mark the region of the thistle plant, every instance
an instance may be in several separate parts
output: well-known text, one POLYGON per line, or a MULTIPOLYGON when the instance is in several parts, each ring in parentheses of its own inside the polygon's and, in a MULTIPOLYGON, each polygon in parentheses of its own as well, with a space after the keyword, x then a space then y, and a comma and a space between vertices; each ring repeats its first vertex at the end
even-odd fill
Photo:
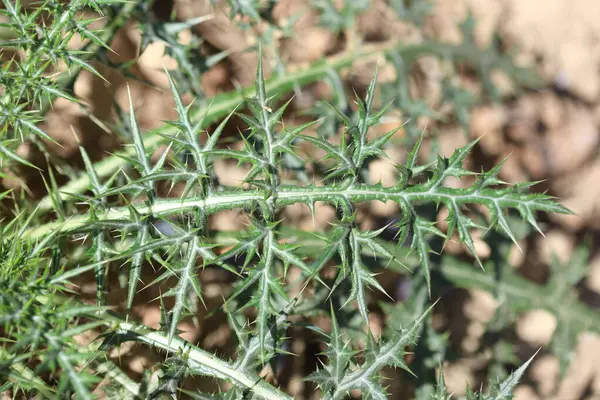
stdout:
MULTIPOLYGON (((296 396, 286 390, 281 365, 291 361, 290 341, 299 330, 318 341, 321 353, 313 355, 319 364, 301 378, 324 399, 341 399, 358 395, 379 400, 397 394, 386 386, 392 368, 406 381, 411 379, 416 399, 452 399, 444 381, 443 364, 448 345, 443 332, 434 329, 433 318, 444 286, 486 289, 504 302, 488 332, 502 330, 519 312, 535 307, 547 309, 572 330, 558 330, 551 347, 566 368, 576 335, 585 330, 600 331, 595 312, 572 295, 572 288, 583 276, 584 250, 574 256, 577 273, 564 276, 561 268, 544 288, 514 274, 505 263, 507 249, 530 231, 541 234, 540 214, 570 213, 549 194, 530 192, 536 183, 507 184, 499 176, 503 162, 486 171, 471 171, 465 164, 478 139, 456 149, 450 157, 428 158, 424 151, 428 132, 417 132, 417 125, 399 125, 381 134, 373 133, 396 107, 415 118, 425 115, 443 118, 411 95, 402 82, 411 64, 422 55, 436 55, 451 63, 467 63, 488 79, 492 65, 503 70, 520 85, 531 83, 529 72, 514 66, 495 46, 479 51, 468 38, 461 46, 430 42, 408 46, 397 42, 363 46, 307 66, 291 66, 267 80, 263 71, 264 53, 259 49, 255 86, 206 100, 197 79, 210 64, 191 63, 190 47, 179 47, 176 33, 204 20, 158 22, 144 17, 149 3, 108 5, 143 24, 143 38, 172 44, 170 51, 183 66, 177 73, 165 71, 178 118, 151 132, 142 132, 130 93, 124 149, 94 164, 86 147, 79 146, 84 169, 59 188, 49 168, 48 194, 37 206, 9 191, 0 193, 0 200, 13 208, 0 227, 0 317, 3 339, 0 345, 0 387, 14 397, 36 395, 46 398, 245 398, 288 399, 296 396), (184 337, 189 322, 196 324, 202 308, 226 319, 236 348, 231 355, 219 355, 184 337), (397 72, 396 81, 378 84, 378 67, 365 91, 348 99, 339 72, 357 61, 387 59, 397 72), (298 124, 288 124, 286 117, 293 110, 290 91, 323 79, 339 91, 310 114, 321 118, 298 124), (315 219, 322 203, 336 211, 328 229, 314 233, 303 231, 285 221, 284 210, 297 204, 307 208, 315 219), (125 344, 136 342, 162 357, 147 373, 134 378, 116 355, 125 344), (398 140, 406 148, 405 160, 397 163, 394 185, 384 185, 370 179, 369 168, 374 160, 385 158, 398 140), (399 208, 394 222, 369 230, 363 228, 359 207, 368 202, 392 202, 399 208), (215 214, 236 211, 244 214, 247 225, 242 232, 214 231, 209 224, 215 214), (229 279, 221 304, 210 309, 203 277, 208 270, 229 279), (414 286, 410 297, 398 302, 380 276, 381 272, 407 276, 414 286), (156 293, 162 319, 154 329, 141 323, 137 307, 147 305, 143 292, 156 293), (223 183, 215 164, 227 161, 245 169, 244 181, 236 186, 223 183), (499 257, 487 260, 477 254, 473 234, 482 231, 499 257), (370 323, 375 310, 383 310, 389 320, 386 331, 376 335, 370 323), (451 240, 461 243, 471 257, 467 262, 442 251, 451 240), (217 382, 219 392, 189 385, 203 376, 217 382), (79 287, 93 276, 95 299, 86 299, 79 287), (444 228, 435 220, 441 207, 448 210, 444 228), (119 289, 126 293, 123 302, 113 302, 110 295, 119 289), (187 91, 199 96, 197 103, 183 101, 187 91), (554 300, 557 293, 569 298, 569 306, 554 300), (447 182, 456 177, 464 184, 459 188, 447 182), (239 131, 233 141, 228 136, 233 125, 239 131)), ((511 363, 515 372, 501 371, 477 392, 467 388, 467 399, 508 399, 531 361, 511 363)), ((8 103, 27 104, 2 124, 9 146, 22 128, 37 122, 29 108, 47 94, 25 85, 36 101, 5 92, 8 103)), ((468 107, 481 99, 467 98, 448 76, 446 101, 453 103, 455 120, 468 129, 468 107)), ((341 11, 326 0, 315 5, 325 20, 337 18, 335 29, 345 30, 362 8, 346 7, 341 11)), ((427 9, 422 2, 394 2, 404 17, 420 22, 427 9)), ((261 20, 260 2, 232 2, 230 13, 261 20)), ((77 101, 57 82, 44 92, 77 101)), ((19 6, 10 10, 13 31, 26 13, 19 6)), ((106 40, 93 40, 101 63, 106 40)), ((4 157, 25 165, 30 163, 8 150, 4 157)), ((22 139, 36 141, 45 136, 34 129, 22 139)), ((490 84, 485 84, 489 97, 499 96, 490 84)), ((82 69, 89 63, 73 62, 82 69)))

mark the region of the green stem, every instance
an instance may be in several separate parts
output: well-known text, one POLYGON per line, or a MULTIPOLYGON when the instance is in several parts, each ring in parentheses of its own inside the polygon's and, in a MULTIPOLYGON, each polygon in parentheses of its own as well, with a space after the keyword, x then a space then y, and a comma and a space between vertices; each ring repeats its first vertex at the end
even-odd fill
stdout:
MULTIPOLYGON (((203 198, 177 199, 158 199, 150 206, 132 205, 140 215, 153 215, 159 217, 189 212, 200 209, 207 215, 223 210, 242 209, 252 204, 267 204, 272 203, 279 207, 300 203, 311 204, 317 201, 330 203, 339 202, 350 202, 355 203, 376 200, 384 202, 391 200, 401 205, 419 202, 450 202, 454 205, 471 204, 484 204, 492 202, 497 205, 504 207, 518 208, 533 205, 538 209, 550 212, 565 213, 565 208, 550 202, 540 203, 538 198, 525 195, 518 199, 513 194, 505 196, 493 189, 481 189, 472 193, 444 187, 431 188, 421 185, 405 189, 390 187, 385 188, 378 185, 358 185, 346 187, 317 186, 308 186, 304 187, 281 185, 276 194, 263 190, 244 191, 232 189, 213 193, 203 198)), ((80 230, 90 224, 90 214, 76 215, 65 221, 55 221, 32 228, 24 232, 24 237, 39 239, 51 232, 57 231, 67 233, 80 230)), ((101 213, 96 211, 95 218, 100 221, 113 220, 125 220, 129 218, 131 211, 130 207, 115 207, 101 213)))
POLYGON ((215 377, 222 376, 238 386, 249 389, 257 395, 265 399, 272 400, 291 399, 291 397, 278 389, 272 386, 258 376, 236 369, 230 364, 203 350, 179 338, 175 337, 170 339, 165 335, 146 327, 128 322, 119 321, 114 327, 116 332, 127 335, 136 335, 138 340, 154 347, 160 349, 176 354, 185 354, 189 367, 200 365, 215 372, 215 377))
MULTIPOLYGON (((102 374, 110 380, 116 382, 128 392, 136 399, 140 399, 140 385, 134 381, 122 370, 110 360, 94 360, 94 369, 102 374)), ((147 392, 151 392, 151 388, 148 388, 147 392)))
MULTIPOLYGON (((193 369, 201 366, 204 370, 213 372, 213 378, 224 379, 241 387, 246 388, 262 398, 269 400, 291 400, 292 397, 271 385, 257 375, 236 369, 233 365, 220 359, 211 353, 207 352, 176 336, 172 338, 158 331, 141 324, 125 321, 115 313, 108 311, 102 311, 87 315, 91 319, 101 321, 112 332, 138 341, 173 354, 183 355, 189 367, 193 369)), ((41 295, 36 297, 36 300, 43 304, 47 304, 50 300, 47 296, 41 295)), ((64 296, 53 296, 52 301, 67 301, 68 297, 64 296)), ((129 385, 127 389, 135 391, 135 387, 129 385)))
MULTIPOLYGON (((377 59, 381 54, 385 54, 395 51, 399 53, 405 62, 410 62, 423 55, 432 54, 442 57, 451 57, 457 60, 472 63, 480 62, 481 53, 471 46, 465 45, 454 46, 435 42, 429 42, 413 45, 404 45, 396 40, 385 44, 362 47, 358 50, 331 57, 314 63, 307 67, 292 68, 285 74, 271 79, 264 85, 268 96, 290 92, 297 87, 304 86, 323 79, 330 70, 340 70, 350 66, 357 60, 377 59)), ((196 109, 192 116, 193 120, 204 115, 204 128, 225 116, 238 106, 245 98, 255 96, 256 92, 254 86, 235 93, 220 94, 207 102, 208 108, 196 109)), ((134 156, 135 150, 132 146, 121 151, 94 164, 94 168, 99 179, 107 178, 128 165, 127 159, 134 156)), ((90 177, 86 174, 81 174, 60 188, 57 195, 63 202, 70 198, 69 194, 80 194, 87 190, 90 184, 90 177)), ((161 144, 167 141, 162 135, 175 133, 178 128, 167 124, 159 128, 148 132, 144 135, 144 145, 148 151, 154 150, 161 144)), ((500 59, 497 63, 505 70, 511 71, 510 76, 516 80, 519 85, 536 87, 540 81, 535 79, 535 75, 527 70, 507 65, 506 60, 500 59)), ((37 211, 38 215, 44 214, 53 209, 52 196, 48 195, 40 201, 37 211)))

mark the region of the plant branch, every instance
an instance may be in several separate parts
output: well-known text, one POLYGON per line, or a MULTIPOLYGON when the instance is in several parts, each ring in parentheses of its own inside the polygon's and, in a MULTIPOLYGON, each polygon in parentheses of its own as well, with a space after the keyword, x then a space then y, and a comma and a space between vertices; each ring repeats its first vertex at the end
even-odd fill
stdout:
MULTIPOLYGON (((523 194, 520 199, 503 194, 501 190, 483 189, 470 193, 444 187, 426 188, 417 186, 406 189, 400 189, 393 187, 385 188, 378 185, 358 185, 347 187, 318 187, 312 186, 302 187, 281 185, 276 195, 267 190, 244 191, 240 190, 227 190, 211 194, 204 198, 188 199, 158 199, 150 206, 134 205, 136 212, 142 215, 151 215, 163 217, 170 215, 194 211, 199 209, 208 215, 218 211, 244 208, 251 204, 268 204, 269 201, 274 202, 280 207, 300 203, 313 204, 317 201, 332 203, 339 201, 362 202, 376 200, 384 202, 391 200, 399 204, 419 202, 449 202, 454 205, 495 203, 503 207, 518 208, 522 206, 534 205, 545 211, 563 213, 568 212, 565 208, 552 202, 541 201, 538 196, 523 194)), ((90 214, 81 214, 64 221, 54 221, 25 231, 24 236, 37 240, 50 232, 57 231, 68 233, 82 229, 90 222, 90 214)), ((95 218, 99 220, 115 220, 128 219, 131 211, 130 207, 119 207, 96 213, 95 218)))
MULTIPOLYGON (((257 395, 268 400, 291 400, 292 397, 269 384, 257 375, 252 374, 245 370, 235 368, 232 364, 222 360, 212 354, 201 349, 182 339, 177 336, 170 338, 166 335, 144 325, 124 320, 114 312, 103 311, 89 314, 89 318, 102 322, 114 334, 124 336, 131 340, 135 340, 165 351, 174 354, 184 355, 189 368, 194 369, 199 369, 215 378, 227 380, 237 385, 251 390, 257 395)), ((47 304, 49 300, 48 296, 40 295, 35 299, 43 304, 47 304)), ((61 297, 54 296, 53 301, 61 301, 61 297)), ((67 297, 62 297, 66 302, 67 297)))

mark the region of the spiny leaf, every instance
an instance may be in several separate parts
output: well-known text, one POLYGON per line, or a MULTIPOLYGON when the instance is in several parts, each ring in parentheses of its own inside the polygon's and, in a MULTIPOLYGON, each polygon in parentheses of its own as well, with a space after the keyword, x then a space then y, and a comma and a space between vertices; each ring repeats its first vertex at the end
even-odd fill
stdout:
POLYGON ((492 383, 489 395, 482 398, 484 400, 511 400, 515 397, 512 393, 516 386, 519 382, 530 364, 537 353, 537 351, 531 358, 509 376, 506 380, 501 383, 496 384, 492 383))

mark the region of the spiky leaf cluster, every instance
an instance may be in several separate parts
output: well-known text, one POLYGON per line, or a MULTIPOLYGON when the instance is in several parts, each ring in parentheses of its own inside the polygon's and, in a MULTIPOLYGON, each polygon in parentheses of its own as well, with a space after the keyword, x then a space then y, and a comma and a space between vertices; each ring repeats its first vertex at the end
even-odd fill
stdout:
MULTIPOLYGON (((17 154, 16 147, 23 141, 33 139, 35 143, 44 140, 54 143, 56 142, 39 127, 41 116, 57 97, 77 103, 78 101, 66 87, 80 70, 86 70, 102 79, 97 69, 88 61, 97 49, 107 47, 107 41, 117 27, 125 21, 117 14, 122 6, 119 1, 107 0, 78 0, 65 3, 51 0, 39 3, 25 4, 19 0, 15 1, 5 0, 0 13, 7 18, 7 22, 0 24, 3 34, 0 44, 9 59, 3 63, 0 72, 0 84, 3 88, 0 104, 0 153, 3 159, 9 159, 31 166, 29 162, 17 154), (115 19, 101 31, 92 27, 94 22, 99 22, 104 12, 115 19), (79 39, 85 44, 83 48, 73 48, 71 43, 74 39, 79 39), (46 19, 43 27, 39 25, 40 18, 46 19), (65 64, 66 70, 60 71, 59 64, 65 64)), ((41 150, 45 147, 40 143, 41 150)))
POLYGON ((367 346, 362 350, 361 355, 364 359, 362 363, 356 361, 355 357, 358 352, 353 349, 351 343, 342 335, 333 308, 331 314, 331 330, 327 342, 327 350, 323 353, 327 358, 327 362, 321 369, 309 376, 309 380, 316 382, 322 393, 322 398, 329 399, 342 399, 347 397, 352 390, 359 390, 369 399, 387 399, 388 395, 385 388, 380 384, 381 377, 380 372, 383 367, 388 366, 403 369, 410 372, 405 360, 406 347, 414 344, 420 331, 423 320, 430 310, 426 311, 424 315, 418 317, 408 325, 399 329, 387 340, 378 342, 370 336, 367 346))
MULTIPOLYGON (((493 355, 489 368, 488 376, 495 379, 508 377, 507 365, 517 365, 519 361, 515 353, 516 348, 506 337, 506 331, 511 328, 523 313, 533 309, 547 311, 556 318, 557 327, 548 346, 543 350, 552 352, 559 360, 561 374, 565 373, 572 359, 574 346, 580 334, 587 331, 600 332, 597 311, 581 302, 577 297, 575 287, 585 275, 589 252, 584 245, 578 246, 568 262, 562 263, 553 257, 549 280, 544 284, 537 284, 517 274, 514 266, 507 262, 512 240, 508 237, 492 232, 487 235, 487 242, 496 254, 483 263, 483 269, 445 254, 436 262, 439 266, 437 281, 453 287, 483 290, 493 295, 499 301, 495 314, 488 324, 478 352, 482 353, 489 352, 493 355)), ((427 320, 415 354, 418 361, 413 369, 422 381, 425 377, 423 372, 431 371, 442 360, 439 356, 445 352, 444 335, 429 330, 431 324, 427 320)), ((381 304, 391 327, 410 321, 423 307, 423 287, 418 285, 418 279, 412 278, 412 295, 403 302, 394 305, 381 304)), ((379 244, 387 249, 397 258, 403 258, 408 266, 417 266, 419 261, 415 254, 407 256, 405 248, 396 249, 388 241, 378 240, 379 244)), ((507 216, 508 223, 512 228, 516 239, 521 240, 529 235, 527 224, 516 215, 507 216)), ((402 268, 394 267, 399 272, 405 272, 402 268)), ((426 382, 422 387, 431 386, 426 382)))
POLYGON ((100 325, 95 321, 85 321, 87 315, 105 310, 100 307, 80 304, 60 298, 69 274, 60 270, 55 256, 50 258, 46 255, 57 250, 52 244, 53 235, 49 235, 37 244, 17 239, 23 231, 11 226, 4 228, 0 242, 0 326, 3 332, 0 344, 0 379, 7 383, 3 390, 12 390, 13 394, 37 392, 48 398, 58 397, 57 388, 63 395, 74 393, 78 398, 92 399, 90 387, 101 380, 87 371, 79 371, 79 364, 93 357, 93 352, 82 348, 73 338, 100 325), (51 374, 57 377, 56 386, 50 385, 39 377, 51 374))
POLYGON ((184 21, 174 20, 161 21, 152 9, 153 3, 146 1, 140 3, 133 16, 137 20, 142 31, 142 36, 140 52, 142 52, 151 44, 159 43, 165 45, 165 55, 172 57, 177 63, 178 68, 174 69, 171 73, 183 91, 195 95, 200 100, 204 100, 204 92, 201 86, 201 77, 212 65, 226 56, 226 52, 222 52, 210 57, 204 57, 197 48, 203 43, 202 39, 195 34, 192 28, 197 25, 211 19, 212 15, 201 16, 184 21), (179 39, 180 33, 185 30, 191 30, 189 43, 184 43, 179 39))
MULTIPOLYGON (((490 382, 490 386, 488 392, 480 391, 474 391, 467 385, 466 400, 511 400, 516 398, 513 392, 519 382, 522 378, 526 370, 534 358, 532 357, 511 374, 508 378, 501 382, 490 382)), ((438 381, 434 393, 423 393, 418 400, 450 400, 454 397, 448 391, 445 381, 443 370, 440 366, 439 370, 438 381)))

